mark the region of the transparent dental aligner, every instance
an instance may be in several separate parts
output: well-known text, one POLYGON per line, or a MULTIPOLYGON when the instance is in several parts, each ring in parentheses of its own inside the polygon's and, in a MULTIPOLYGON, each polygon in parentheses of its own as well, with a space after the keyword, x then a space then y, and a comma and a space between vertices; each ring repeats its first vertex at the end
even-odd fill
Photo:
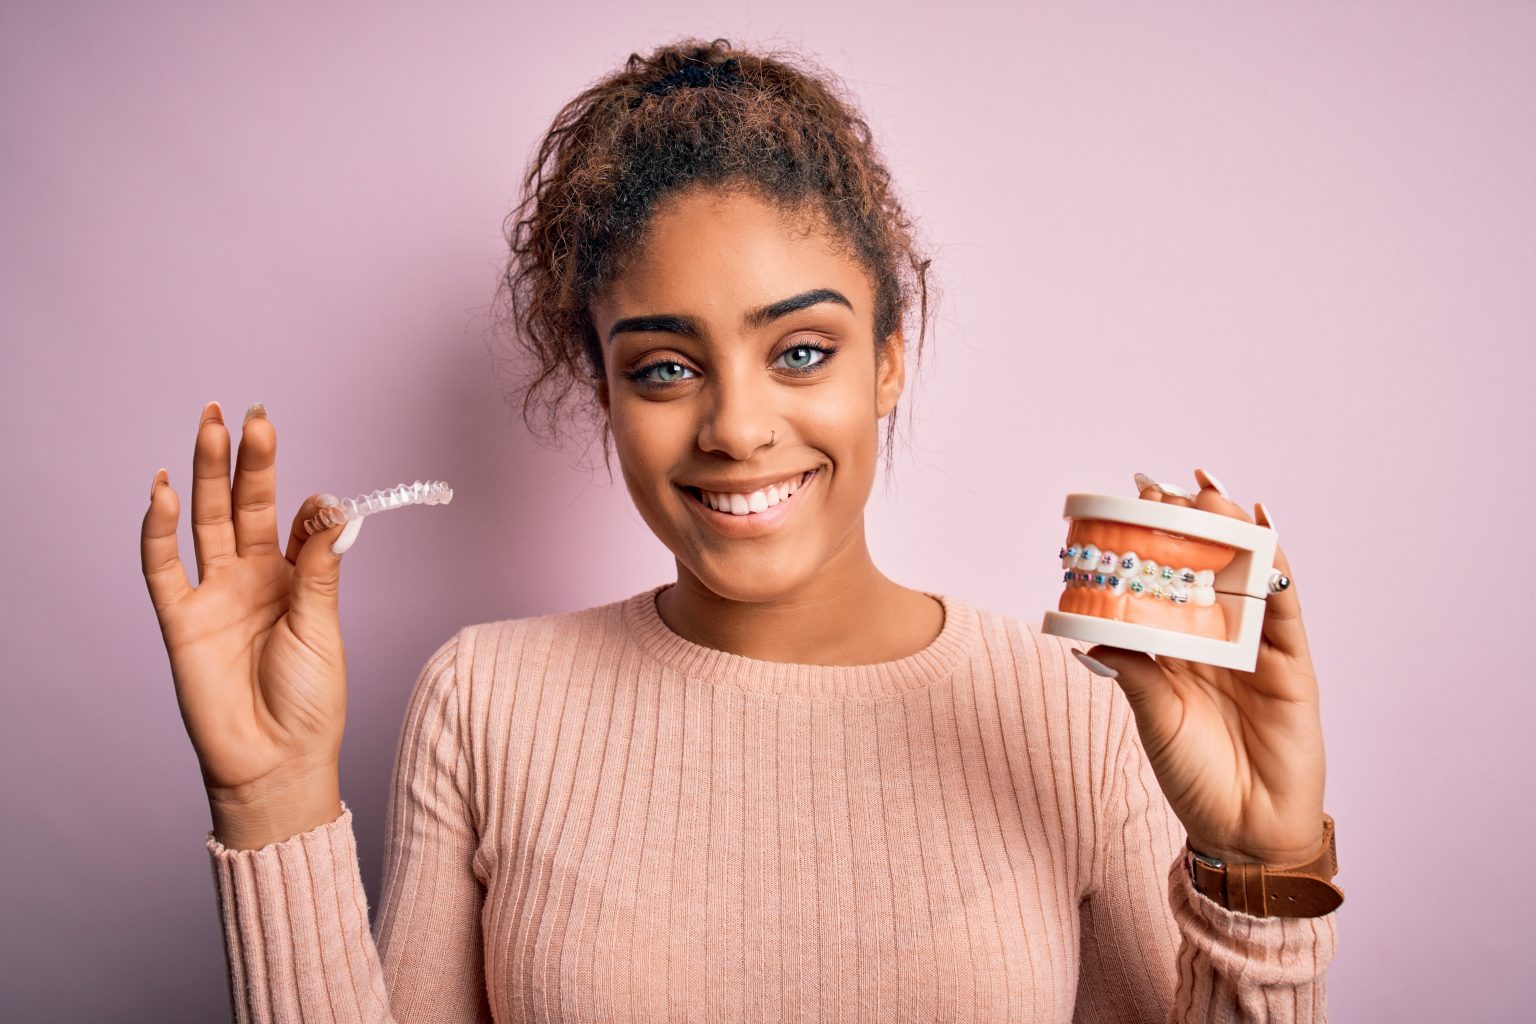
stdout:
POLYGON ((303 523, 309 535, 378 512, 410 505, 436 505, 450 503, 454 491, 443 481, 417 481, 409 485, 402 484, 390 489, 377 491, 347 499, 341 499, 325 493, 317 499, 322 506, 317 514, 303 523))

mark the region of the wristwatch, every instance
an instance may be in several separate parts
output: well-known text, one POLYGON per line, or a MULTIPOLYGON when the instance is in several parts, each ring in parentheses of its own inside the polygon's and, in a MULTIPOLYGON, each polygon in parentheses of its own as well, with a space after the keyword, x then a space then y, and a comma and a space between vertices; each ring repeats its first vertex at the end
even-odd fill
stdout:
POLYGON ((1258 917, 1317 917, 1331 912, 1343 902, 1344 894, 1331 880, 1338 870, 1333 818, 1324 813, 1325 843, 1321 854, 1306 863, 1276 866, 1259 863, 1228 862, 1196 853, 1185 842, 1185 862, 1195 889, 1225 908, 1258 917))

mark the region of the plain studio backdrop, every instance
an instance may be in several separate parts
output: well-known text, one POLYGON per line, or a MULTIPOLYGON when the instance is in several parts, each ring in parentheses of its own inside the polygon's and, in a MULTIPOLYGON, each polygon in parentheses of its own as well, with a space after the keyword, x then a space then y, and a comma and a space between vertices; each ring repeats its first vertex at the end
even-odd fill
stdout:
POLYGON ((1341 948, 1327 981, 1337 1020, 1506 1021, 1530 1012, 1531 842, 1533 573, 1523 524, 1533 504, 1532 344, 1536 305, 1536 7, 1526 3, 1168 4, 658 3, 638 4, 6 4, 0 15, 0 410, 8 484, 0 769, 4 827, 0 1015, 27 1022, 217 1020, 227 1013, 223 953, 204 840, 209 812, 139 565, 138 532, 153 473, 164 464, 182 499, 182 554, 190 565, 190 452, 201 405, 218 398, 235 432, 248 403, 264 401, 279 431, 280 523, 314 490, 350 495, 419 478, 450 481, 452 505, 391 513, 365 529, 345 567, 342 609, 351 676, 342 792, 354 811, 369 902, 377 899, 387 785, 407 694, 428 653, 463 624, 604 604, 673 577, 673 562, 593 451, 539 449, 502 395, 478 331, 505 251, 501 231, 531 148, 562 103, 627 56, 683 34, 797 48, 845 78, 863 107, 936 260, 937 329, 902 401, 897 471, 877 480, 868 511, 871 550, 888 576, 1036 622, 1057 599, 1065 492, 1133 493, 1135 471, 1189 485, 1204 465, 1246 506, 1266 501, 1291 559, 1322 686, 1330 810, 1340 824, 1341 948))

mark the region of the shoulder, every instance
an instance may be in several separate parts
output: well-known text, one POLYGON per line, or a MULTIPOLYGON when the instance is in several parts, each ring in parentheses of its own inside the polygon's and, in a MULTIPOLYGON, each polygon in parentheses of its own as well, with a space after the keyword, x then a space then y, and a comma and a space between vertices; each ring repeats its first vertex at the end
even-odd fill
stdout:
POLYGON ((624 629, 623 612, 626 598, 590 607, 481 622, 464 626, 439 649, 451 648, 460 686, 487 693, 514 687, 519 679, 551 679, 577 668, 583 656, 598 651, 622 636, 624 629))
POLYGON ((970 604, 976 618, 979 648, 995 666, 1001 662, 1011 667, 1016 674, 1055 688, 1073 684, 1091 683, 1102 678, 1092 674, 1069 653, 1073 648, 1086 650, 1087 644, 1043 632, 1036 617, 1025 619, 1006 612, 970 604))
POLYGON ((1047 729, 1055 741, 1066 741, 1071 737, 1086 741, 1091 735, 1096 746, 1124 731, 1131 712, 1123 692, 1114 680, 1094 675, 1071 654, 1072 650, 1087 650, 1088 644, 1041 631, 1041 623, 1033 617, 1026 619, 998 610, 975 606, 978 641, 972 669, 991 677, 997 684, 1014 690, 1027 726, 1032 721, 1047 729))

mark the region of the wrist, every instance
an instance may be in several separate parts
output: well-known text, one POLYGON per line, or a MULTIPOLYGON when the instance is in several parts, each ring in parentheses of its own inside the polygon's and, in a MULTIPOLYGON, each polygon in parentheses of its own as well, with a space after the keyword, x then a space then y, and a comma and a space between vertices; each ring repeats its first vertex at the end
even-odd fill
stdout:
POLYGON ((1216 844, 1207 844, 1193 837, 1188 837, 1188 846, 1192 852, 1207 859, 1232 864, 1238 863, 1261 864, 1276 866, 1309 863, 1322 854, 1330 842, 1326 828, 1320 827, 1315 841, 1307 847, 1288 850, 1251 850, 1238 847, 1227 847, 1216 844))
POLYGON ((1260 917, 1317 917, 1335 910, 1343 901, 1343 892, 1331 881, 1338 870, 1333 818, 1323 813, 1323 841, 1309 859, 1304 852, 1274 851, 1255 857, 1240 849, 1221 849, 1207 854, 1187 840, 1183 866, 1194 888, 1219 906, 1260 917))
POLYGON ((227 848, 233 850, 258 849, 336 820, 342 813, 338 770, 308 772, 299 777, 270 779, 232 791, 209 791, 209 805, 215 838, 227 848))

